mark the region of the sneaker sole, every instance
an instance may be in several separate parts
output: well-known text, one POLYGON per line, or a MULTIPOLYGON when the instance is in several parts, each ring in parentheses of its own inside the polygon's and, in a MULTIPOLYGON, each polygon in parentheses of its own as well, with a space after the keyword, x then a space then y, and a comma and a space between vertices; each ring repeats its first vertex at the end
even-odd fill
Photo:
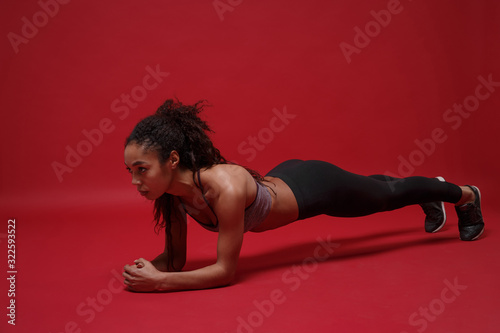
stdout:
POLYGON ((442 224, 436 229, 430 233, 435 233, 437 232, 444 227, 447 218, 445 209, 444 204, 444 202, 441 202, 441 208, 443 212, 443 218, 444 216, 442 224))
POLYGON ((477 240, 483 233, 485 229, 484 226, 481 231, 477 236, 470 240, 472 241, 477 240))
MULTIPOLYGON (((435 233, 437 232, 444 227, 445 224, 447 219, 444 203, 445 202, 441 202, 441 208, 443 212, 443 216, 444 216, 442 224, 436 229, 430 233, 435 233)), ((435 178, 441 181, 441 182, 445 182, 445 179, 443 177, 439 176, 435 178)))

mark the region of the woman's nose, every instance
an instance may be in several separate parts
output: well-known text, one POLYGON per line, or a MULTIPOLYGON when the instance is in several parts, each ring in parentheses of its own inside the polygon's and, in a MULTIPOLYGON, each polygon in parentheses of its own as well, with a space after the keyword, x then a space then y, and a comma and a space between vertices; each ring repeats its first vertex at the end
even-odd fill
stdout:
POLYGON ((132 185, 135 185, 136 186, 141 184, 141 182, 134 176, 132 176, 132 185))

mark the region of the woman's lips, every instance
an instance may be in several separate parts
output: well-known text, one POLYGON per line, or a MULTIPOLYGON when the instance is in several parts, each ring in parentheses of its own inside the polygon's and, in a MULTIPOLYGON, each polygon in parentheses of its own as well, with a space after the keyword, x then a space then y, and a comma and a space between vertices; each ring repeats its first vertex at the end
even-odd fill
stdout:
POLYGON ((142 196, 146 196, 148 192, 149 191, 139 191, 139 192, 142 196))

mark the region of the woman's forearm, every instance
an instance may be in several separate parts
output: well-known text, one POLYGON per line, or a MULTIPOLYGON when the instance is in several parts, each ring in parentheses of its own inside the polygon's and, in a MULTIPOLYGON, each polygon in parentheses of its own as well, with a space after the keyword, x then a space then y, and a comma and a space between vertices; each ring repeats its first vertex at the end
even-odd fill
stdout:
POLYGON ((214 264, 197 270, 182 272, 162 272, 160 277, 159 290, 166 291, 188 290, 199 289, 205 289, 226 286, 231 282, 234 276, 234 272, 230 272, 219 264, 214 264))

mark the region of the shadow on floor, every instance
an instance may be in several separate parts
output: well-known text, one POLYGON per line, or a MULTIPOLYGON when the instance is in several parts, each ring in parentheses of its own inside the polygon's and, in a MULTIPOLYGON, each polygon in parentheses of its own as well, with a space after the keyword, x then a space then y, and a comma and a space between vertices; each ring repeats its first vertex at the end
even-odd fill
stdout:
POLYGON ((383 232, 367 234, 356 237, 342 238, 326 237, 321 237, 322 241, 306 242, 282 247, 278 249, 255 255, 240 257, 237 282, 245 280, 252 276, 269 270, 296 265, 302 264, 306 258, 320 262, 346 260, 353 258, 364 256, 370 256, 412 247, 425 246, 432 244, 441 244, 458 241, 458 237, 446 235, 431 235, 423 233, 421 228, 409 228, 407 229, 401 229, 390 232, 383 232), (418 238, 409 239, 403 236, 412 236, 414 233, 418 238), (323 258, 315 258, 320 253, 323 258), (417 236, 421 233, 421 237, 417 236), (328 254, 328 258, 324 258, 328 254))

